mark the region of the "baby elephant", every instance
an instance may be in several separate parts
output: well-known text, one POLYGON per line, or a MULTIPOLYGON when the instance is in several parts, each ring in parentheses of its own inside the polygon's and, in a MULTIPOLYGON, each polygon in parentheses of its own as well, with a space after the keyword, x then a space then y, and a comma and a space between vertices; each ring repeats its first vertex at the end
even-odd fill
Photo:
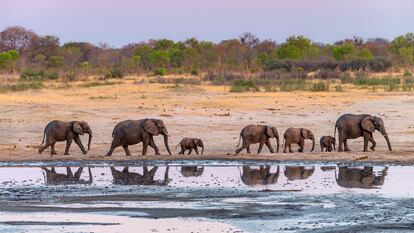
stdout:
POLYGON ((289 152, 292 153, 291 144, 295 144, 299 145, 300 149, 297 151, 302 152, 304 151, 304 143, 305 139, 311 139, 313 144, 312 143, 312 147, 311 151, 313 151, 315 146, 315 138, 311 130, 303 128, 289 128, 285 131, 284 136, 285 143, 283 153, 287 153, 287 148, 289 148, 289 152))
POLYGON ((44 134, 41 147, 39 147, 38 152, 41 153, 49 146, 51 146, 51 155, 56 155, 55 147, 55 143, 66 140, 66 144, 65 155, 68 155, 69 149, 73 139, 80 148, 85 155, 87 152, 84 148, 80 139, 79 135, 83 135, 85 133, 89 134, 88 149, 89 151, 92 137, 92 132, 88 124, 89 123, 78 121, 65 122, 56 120, 51 122, 44 128, 44 134))
POLYGON ((186 150, 189 150, 188 154, 192 154, 191 153, 193 150, 194 149, 197 155, 199 154, 198 151, 198 146, 202 148, 201 155, 203 155, 204 147, 203 141, 201 139, 195 138, 183 138, 180 143, 176 145, 176 150, 178 145, 182 146, 181 147, 181 150, 178 154, 183 155, 186 150))
POLYGON ((330 152, 331 152, 333 148, 333 150, 336 150, 335 146, 336 142, 336 141, 335 137, 329 136, 322 136, 320 140, 321 152, 323 152, 325 147, 325 151, 330 152))

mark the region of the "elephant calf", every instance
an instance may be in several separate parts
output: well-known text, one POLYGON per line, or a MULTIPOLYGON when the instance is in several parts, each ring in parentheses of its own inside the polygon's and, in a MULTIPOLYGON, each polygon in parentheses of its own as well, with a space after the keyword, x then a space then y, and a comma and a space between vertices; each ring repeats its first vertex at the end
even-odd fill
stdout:
POLYGON ((189 150, 188 155, 192 153, 193 149, 194 149, 197 155, 199 154, 198 151, 198 147, 200 147, 202 148, 201 153, 201 155, 203 155, 204 147, 203 141, 201 139, 195 138, 183 138, 176 146, 176 150, 178 145, 182 146, 181 147, 181 151, 178 154, 183 155, 186 150, 189 150))
POLYGON ((320 139, 321 152, 323 152, 325 148, 326 153, 327 152, 331 152, 333 150, 331 149, 336 150, 335 146, 336 142, 336 141, 335 137, 329 136, 322 136, 320 139))
POLYGON ((80 139, 79 135, 83 135, 85 133, 89 134, 88 149, 89 151, 92 137, 92 132, 87 122, 75 121, 67 122, 55 120, 48 123, 44 130, 44 134, 41 147, 39 147, 38 152, 41 153, 49 146, 51 146, 51 155, 56 155, 55 147, 55 143, 66 140, 66 144, 65 155, 69 155, 69 149, 73 139, 78 146, 79 146, 83 153, 84 154, 88 154, 84 147, 80 139))
POLYGON ((299 148, 298 152, 303 152, 304 150, 304 143, 305 139, 311 139, 313 143, 311 151, 313 151, 315 146, 315 138, 311 130, 303 128, 289 128, 285 131, 284 135, 284 139, 285 141, 283 153, 287 153, 287 149, 289 146, 289 152, 292 153, 291 144, 298 144, 300 148, 299 148))

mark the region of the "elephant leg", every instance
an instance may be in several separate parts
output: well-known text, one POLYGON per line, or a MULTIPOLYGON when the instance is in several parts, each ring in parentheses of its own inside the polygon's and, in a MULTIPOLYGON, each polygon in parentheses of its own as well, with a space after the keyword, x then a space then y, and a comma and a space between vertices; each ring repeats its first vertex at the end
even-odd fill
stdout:
POLYGON ((57 155, 55 148, 55 142, 51 144, 51 155, 57 155))
POLYGON ((263 147, 264 143, 265 142, 260 142, 259 147, 257 153, 260 153, 263 147))
POLYGON ((198 150, 198 148, 196 146, 194 149, 196 154, 199 155, 198 150))
POLYGON ((364 134, 364 143, 363 152, 367 152, 368 150, 368 144, 369 140, 367 135, 366 137, 364 134))
POLYGON ((87 152, 83 146, 81 141, 79 137, 80 136, 76 136, 75 138, 74 136, 74 140, 77 145, 78 145, 81 150, 83 154, 87 154, 87 152))
POLYGON ((271 153, 275 153, 275 152, 272 146, 271 145, 269 140, 268 139, 265 143, 271 153))
POLYGON ((193 149, 191 146, 189 149, 188 155, 190 155, 192 153, 193 149))
POLYGON ((152 137, 150 139, 150 145, 153 149, 154 147, 155 153, 155 155, 160 155, 159 150, 154 141, 152 137))
POLYGON ((107 153, 106 156, 111 156, 114 150, 117 146, 114 141, 113 141, 111 145, 110 149, 107 153))
POLYGON ((323 151, 323 147, 324 149, 323 143, 320 143, 321 151, 322 153, 323 151))
POLYGON ((283 153, 287 153, 287 149, 288 145, 286 141, 284 145, 283 153))
POLYGON ((371 142, 372 146, 369 148, 373 151, 375 151, 376 143, 372 135, 372 133, 369 137, 369 141, 371 142))
POLYGON ((304 150, 304 143, 305 139, 302 138, 298 144, 300 148, 299 148, 298 152, 303 152, 304 150))
POLYGON ((347 144, 348 139, 345 139, 344 142, 345 151, 351 151, 349 147, 348 146, 348 142, 347 144))
POLYGON ((245 148, 247 149, 247 153, 250 154, 251 153, 250 149, 250 145, 249 145, 245 148))
POLYGON ((289 144, 289 153, 293 153, 291 146, 291 144, 289 144))
POLYGON ((51 145, 47 142, 43 145, 39 146, 38 151, 40 155, 46 148, 50 146, 51 145))
POLYGON ((338 152, 342 152, 343 150, 343 142, 344 144, 343 136, 340 130, 338 133, 339 138, 338 139, 338 152))
POLYGON ((131 154, 129 150, 128 145, 122 145, 123 148, 126 154, 126 156, 131 156, 131 154))
POLYGON ((185 149, 185 148, 182 144, 181 146, 181 151, 179 153, 180 155, 184 155, 185 149))
POLYGON ((243 146, 241 147, 237 149, 236 149, 235 153, 238 154, 244 149, 246 148, 245 145, 241 145, 243 146))
POLYGON ((72 143, 73 138, 72 140, 72 138, 68 138, 66 141, 66 145, 64 155, 69 155, 69 150, 72 143))

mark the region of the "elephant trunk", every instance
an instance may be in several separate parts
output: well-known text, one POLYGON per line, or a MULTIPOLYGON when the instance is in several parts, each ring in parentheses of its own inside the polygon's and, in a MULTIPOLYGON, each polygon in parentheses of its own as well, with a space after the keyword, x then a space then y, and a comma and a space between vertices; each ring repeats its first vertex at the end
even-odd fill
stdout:
POLYGON ((169 154, 170 156, 171 154, 171 153, 170 149, 168 145, 168 134, 165 134, 164 136, 164 140, 165 146, 169 154))
POLYGON ((201 150, 201 155, 203 155, 204 149, 204 145, 201 145, 202 151, 201 150))
POLYGON ((312 139, 312 147, 311 152, 313 152, 315 147, 315 138, 313 135, 311 139, 312 139))
POLYGON ((389 135, 385 134, 383 135, 387 143, 389 150, 390 151, 392 151, 392 147, 388 136, 389 135))
POLYGON ((90 146, 92 138, 92 132, 90 131, 87 133, 89 134, 88 145, 88 150, 90 150, 90 146))

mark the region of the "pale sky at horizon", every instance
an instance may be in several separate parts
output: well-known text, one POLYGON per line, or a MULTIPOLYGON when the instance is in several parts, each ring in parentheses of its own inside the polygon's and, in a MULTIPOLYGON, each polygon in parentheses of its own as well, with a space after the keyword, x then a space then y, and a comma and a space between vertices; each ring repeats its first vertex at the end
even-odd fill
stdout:
POLYGON ((304 35, 318 42, 328 43, 355 36, 366 38, 382 37, 390 40, 399 35, 414 31, 414 1, 408 0, 294 0, 287 1, 273 0, 210 0, 206 1, 194 0, 153 0, 149 1, 137 0, 121 0, 115 1, 99 0, 0 0, 0 31, 9 26, 19 25, 33 30, 40 35, 57 35, 62 43, 73 41, 86 41, 96 44, 105 42, 114 47, 118 47, 131 43, 163 38, 178 40, 194 37, 200 40, 207 40, 217 42, 225 39, 236 38, 244 32, 252 32, 261 39, 271 39, 281 43, 290 35, 304 35))

